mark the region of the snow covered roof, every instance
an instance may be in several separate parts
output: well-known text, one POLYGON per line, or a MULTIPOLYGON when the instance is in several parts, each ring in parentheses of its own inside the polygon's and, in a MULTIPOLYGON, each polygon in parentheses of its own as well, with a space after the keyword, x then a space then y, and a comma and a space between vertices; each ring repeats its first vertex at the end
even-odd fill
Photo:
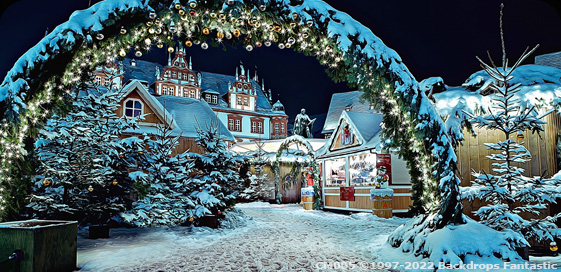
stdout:
MULTIPOLYGON (((173 117, 175 121, 183 133, 182 136, 187 137, 197 137, 198 135, 196 128, 197 124, 196 119, 201 126, 204 126, 206 122, 217 118, 215 114, 206 102, 201 100, 190 98, 174 96, 160 96, 155 98, 157 99, 173 117)), ((233 136, 224 125, 222 122, 218 122, 220 127, 219 130, 221 135, 228 141, 233 141, 235 140, 233 136)))
POLYGON ((178 126, 176 122, 172 116, 153 96, 149 94, 146 86, 139 80, 131 80, 128 84, 123 87, 124 92, 122 97, 126 97, 128 95, 132 92, 135 91, 139 94, 142 99, 153 111, 158 118, 169 125, 173 130, 178 126))
POLYGON ((359 112, 343 111, 338 121, 337 130, 332 133, 329 139, 323 147, 317 151, 316 157, 328 157, 357 152, 376 148, 381 143, 381 139, 379 133, 381 129, 380 125, 383 119, 383 114, 373 113, 363 113, 359 112), (331 151, 332 147, 339 134, 338 131, 342 129, 343 120, 347 123, 356 136, 360 145, 331 151))
POLYGON ((200 93, 216 94, 220 94, 220 93, 216 91, 211 89, 206 89, 208 90, 204 90, 200 93))
MULTIPOLYGON (((232 146, 231 150, 235 151, 239 153, 244 153, 254 151, 258 149, 257 145, 254 140, 250 142, 239 142, 232 146)), ((267 153, 276 153, 281 145, 284 141, 284 139, 276 139, 274 140, 262 140, 263 144, 262 150, 267 153)), ((319 149, 327 143, 327 139, 310 138, 306 139, 310 144, 315 151, 319 149)))
POLYGON ((150 87, 156 80, 156 67, 159 67, 161 73, 163 70, 163 66, 157 63, 146 61, 140 60, 136 60, 136 66, 131 66, 131 59, 126 58, 122 62, 124 70, 124 82, 133 79, 143 80, 148 82, 150 87))
POLYGON ((375 112, 370 109, 369 103, 364 102, 360 102, 360 98, 363 92, 360 91, 350 91, 352 92, 334 93, 332 96, 327 115, 326 120, 323 127, 322 134, 328 133, 332 133, 337 127, 341 114, 345 109, 350 108, 350 111, 356 112, 369 113, 375 112))

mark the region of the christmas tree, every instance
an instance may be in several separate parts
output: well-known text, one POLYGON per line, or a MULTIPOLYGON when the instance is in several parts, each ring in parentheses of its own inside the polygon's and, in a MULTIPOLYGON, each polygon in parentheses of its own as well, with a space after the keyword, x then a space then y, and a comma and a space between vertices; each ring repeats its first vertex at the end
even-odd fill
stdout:
POLYGON ((266 193, 274 190, 274 187, 270 186, 267 186, 268 177, 266 173, 264 173, 265 166, 268 164, 263 148, 264 142, 260 140, 255 142, 257 149, 253 155, 251 162, 255 173, 249 176, 249 183, 247 187, 240 193, 239 199, 246 201, 256 201, 261 199, 266 193))
MULTIPOLYGON (((489 109, 486 115, 474 117, 471 122, 489 130, 497 130, 503 135, 505 140, 495 143, 485 143, 488 149, 495 151, 488 158, 496 162, 492 164, 494 174, 483 172, 473 173, 476 178, 471 187, 464 188, 462 196, 471 201, 477 198, 484 201, 488 204, 478 209, 477 213, 482 223, 496 230, 502 230, 509 229, 522 235, 527 239, 533 238, 537 241, 553 240, 556 235, 555 231, 558 227, 554 224, 560 215, 539 217, 541 211, 545 211, 549 203, 555 203, 556 189, 561 183, 555 179, 547 180, 542 177, 524 177, 524 170, 516 165, 525 163, 531 159, 531 153, 521 144, 511 139, 511 135, 520 134, 527 130, 538 133, 543 130, 542 125, 547 123, 541 119, 545 115, 540 115, 534 106, 523 106, 515 95, 519 90, 520 84, 510 84, 513 72, 537 47, 525 52, 513 66, 509 67, 506 56, 502 28, 502 8, 501 10, 501 37, 503 53, 502 67, 497 67, 490 57, 490 66, 478 58, 482 67, 495 81, 490 87, 496 92, 491 96, 494 103, 489 109), (536 218, 528 218, 527 214, 536 218)), ((518 241, 517 246, 528 245, 527 241, 518 241)))
POLYGON ((189 174, 193 165, 191 160, 187 153, 173 155, 174 150, 179 144, 180 135, 174 136, 171 128, 167 125, 158 125, 155 139, 145 136, 143 140, 130 143, 140 149, 136 152, 142 156, 139 162, 139 169, 129 174, 130 178, 135 181, 140 193, 139 200, 133 204, 133 209, 121 215, 126 221, 140 227, 167 225, 177 225, 193 220, 195 206, 188 194, 193 187, 189 174), (142 146, 149 146, 145 151, 142 146))
POLYGON ((218 120, 211 120, 210 124, 206 124, 204 128, 198 123, 197 128, 198 135, 197 142, 207 153, 203 154, 189 153, 194 160, 197 173, 193 180, 193 189, 190 196, 195 204, 194 215, 195 219, 199 218, 206 215, 222 215, 222 212, 233 206, 238 195, 243 186, 243 180, 240 176, 240 169, 244 161, 243 157, 236 154, 228 149, 228 145, 220 134, 218 120))
POLYGON ((118 117, 116 113, 122 94, 121 90, 102 88, 90 82, 84 84, 86 91, 82 91, 67 116, 55 115, 49 119, 35 142, 37 158, 40 164, 29 207, 33 216, 43 218, 61 218, 96 223, 104 222, 110 215, 126 209, 129 202, 130 183, 122 178, 127 172, 129 158, 123 157, 126 150, 119 136, 124 130, 136 128, 137 118, 118 117))

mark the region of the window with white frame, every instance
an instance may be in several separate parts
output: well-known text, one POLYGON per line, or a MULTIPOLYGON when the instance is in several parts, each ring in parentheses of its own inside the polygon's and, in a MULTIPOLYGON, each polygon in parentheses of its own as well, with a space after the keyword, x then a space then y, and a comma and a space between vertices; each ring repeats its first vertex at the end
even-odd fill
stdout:
POLYGON ((237 119, 239 120, 235 120, 235 131, 241 131, 241 120, 237 119))
POLYGON ((96 76, 95 79, 95 83, 97 86, 101 86, 101 77, 100 76, 96 76))
POLYGON ((143 111, 143 104, 141 100, 137 99, 127 99, 124 103, 124 115, 127 117, 137 117, 141 115, 143 111))
POLYGON ((261 134, 263 133, 263 123, 261 122, 257 122, 257 132, 261 134))
POLYGON ((281 125, 281 133, 284 134, 285 134, 285 126, 283 122, 281 125))
POLYGON ((228 122, 228 128, 230 131, 234 131, 234 121, 233 119, 229 119, 228 122))
POLYGON ((251 124, 251 133, 257 133, 257 123, 256 121, 252 121, 251 124))
POLYGON ((279 125, 280 124, 276 123, 274 125, 274 134, 279 134, 279 125))
POLYGON ((168 90, 168 95, 174 95, 174 88, 173 87, 169 87, 168 90))
POLYGON ((189 90, 189 97, 192 98, 196 98, 195 95, 195 91, 193 90, 189 90))
POLYGON ((212 104, 218 104, 218 96, 216 95, 212 95, 212 104))
POLYGON ((247 107, 248 103, 248 99, 244 97, 243 99, 244 103, 244 105, 246 105, 247 107))
POLYGON ((167 95, 167 87, 166 86, 162 86, 162 95, 167 95))
POLYGON ((207 103, 211 103, 211 95, 210 94, 206 94, 205 96, 205 100, 207 103))
POLYGON ((242 102, 241 97, 238 97, 237 99, 237 103, 238 105, 242 105, 242 102))

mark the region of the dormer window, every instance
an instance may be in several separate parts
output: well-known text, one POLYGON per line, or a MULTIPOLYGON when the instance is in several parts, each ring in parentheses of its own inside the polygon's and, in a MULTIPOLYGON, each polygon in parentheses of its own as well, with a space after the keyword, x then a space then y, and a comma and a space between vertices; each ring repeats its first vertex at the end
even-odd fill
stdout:
POLYGON ((211 103, 211 95, 210 94, 206 94, 205 96, 205 100, 207 103, 211 103))
POLYGON ((141 100, 137 99, 127 99, 124 103, 125 107, 124 108, 124 115, 131 118, 140 116, 142 114, 143 108, 143 104, 141 100))
POLYGON ((212 104, 218 104, 218 96, 216 95, 212 95, 212 104))

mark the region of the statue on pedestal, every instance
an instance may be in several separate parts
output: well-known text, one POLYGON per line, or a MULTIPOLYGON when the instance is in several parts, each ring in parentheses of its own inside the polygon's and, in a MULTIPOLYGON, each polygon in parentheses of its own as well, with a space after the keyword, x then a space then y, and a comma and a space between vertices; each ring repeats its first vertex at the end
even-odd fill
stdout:
POLYGON ((294 135, 299 135, 305 138, 312 138, 312 131, 313 123, 314 123, 316 119, 310 119, 309 116, 305 113, 305 109, 302 109, 300 114, 297 115, 295 119, 294 126, 294 135))

